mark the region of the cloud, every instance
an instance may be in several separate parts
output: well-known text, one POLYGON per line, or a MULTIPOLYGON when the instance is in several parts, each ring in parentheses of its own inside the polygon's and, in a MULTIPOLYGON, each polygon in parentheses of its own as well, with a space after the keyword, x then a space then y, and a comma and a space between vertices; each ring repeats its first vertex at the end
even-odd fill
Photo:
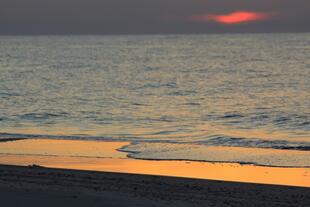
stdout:
POLYGON ((187 18, 188 20, 198 22, 216 22, 216 23, 229 25, 245 23, 259 21, 270 19, 274 16, 274 13, 255 12, 247 11, 236 11, 231 13, 223 14, 207 14, 193 15, 187 18))

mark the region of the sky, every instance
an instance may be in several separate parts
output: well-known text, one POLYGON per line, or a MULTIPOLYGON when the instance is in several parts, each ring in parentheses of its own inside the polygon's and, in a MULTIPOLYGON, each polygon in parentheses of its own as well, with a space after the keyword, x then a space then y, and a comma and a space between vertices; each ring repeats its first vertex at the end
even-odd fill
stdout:
POLYGON ((310 32, 310 0, 0 0, 0 35, 21 34, 136 34, 165 34, 188 33, 231 33, 274 32, 310 32))

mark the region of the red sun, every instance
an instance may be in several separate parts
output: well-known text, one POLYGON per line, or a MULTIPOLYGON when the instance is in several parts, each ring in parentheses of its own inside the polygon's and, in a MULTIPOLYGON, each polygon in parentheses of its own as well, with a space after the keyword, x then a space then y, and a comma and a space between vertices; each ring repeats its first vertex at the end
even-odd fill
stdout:
POLYGON ((268 19, 269 19, 273 16, 269 13, 256 12, 244 11, 236 11, 231 13, 219 15, 212 14, 206 15, 194 15, 189 18, 190 20, 195 21, 202 22, 211 21, 222 24, 238 24, 256 21, 260 21, 268 19))

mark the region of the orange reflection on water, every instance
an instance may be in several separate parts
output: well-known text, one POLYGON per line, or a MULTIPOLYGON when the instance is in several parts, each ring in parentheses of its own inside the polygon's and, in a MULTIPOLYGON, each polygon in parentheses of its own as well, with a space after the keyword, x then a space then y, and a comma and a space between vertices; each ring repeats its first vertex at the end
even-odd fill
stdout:
POLYGON ((67 140, 37 139, 27 139, 23 140, 6 142, 0 142, 0 154, 28 155, 63 156, 89 157, 120 158, 127 158, 126 153, 120 152, 115 150, 125 145, 130 144, 125 142, 103 142, 93 141, 71 140, 67 140))
MULTIPOLYGON (((165 139, 170 138, 177 138, 200 137, 205 137, 213 135, 219 135, 235 137, 250 138, 257 138, 269 140, 284 140, 305 141, 307 142, 310 138, 308 134, 302 135, 303 131, 295 130, 293 134, 275 129, 274 130, 265 128, 257 129, 242 129, 230 126, 222 125, 218 123, 214 124, 208 124, 196 125, 196 130, 189 132, 181 132, 169 134, 165 134, 164 137, 165 139)), ((130 127, 126 128, 127 126, 117 125, 115 126, 111 126, 102 128, 98 128, 95 130, 88 130, 84 132, 89 136, 97 136, 101 134, 107 134, 111 135, 121 133, 134 135, 138 137, 140 136, 150 138, 163 138, 162 135, 154 133, 154 130, 149 128, 130 127)), ((54 127, 38 128, 34 127, 24 128, 15 129, 11 131, 9 130, 1 130, 0 128, 0 133, 24 134, 37 135, 41 135, 43 139, 45 135, 55 135, 60 137, 63 136, 71 136, 80 130, 79 128, 59 126, 55 125, 54 127)), ((142 111, 141 114, 144 114, 148 112, 142 111)), ((83 134, 79 135, 83 137, 83 134)), ((181 112, 178 113, 180 116, 181 112)))
POLYGON ((245 182, 288 185, 299 186, 305 186, 310 187, 310 168, 291 168, 267 167, 248 165, 221 163, 194 162, 180 161, 161 161, 139 160, 124 158, 126 154, 114 150, 128 143, 114 142, 77 141, 63 140, 25 140, 24 142, 20 141, 3 143, 0 143, 0 163, 4 164, 25 165, 35 164, 48 167, 89 170, 117 172, 143 174, 160 175, 183 177, 208 179, 245 182), (22 155, 22 149, 27 150, 31 148, 43 151, 48 149, 48 153, 52 154, 51 152, 62 154, 61 156, 26 155, 22 155), (76 157, 72 155, 81 151, 79 150, 88 150, 88 152, 83 152, 90 156, 96 155, 100 152, 105 153, 99 155, 109 155, 106 157, 118 156, 118 158, 76 157), (8 147, 12 148, 11 154, 3 154, 8 147), (70 153, 63 155, 67 149, 70 153), (13 154, 19 151, 20 155, 13 154), (92 153, 90 149, 94 150, 92 153))

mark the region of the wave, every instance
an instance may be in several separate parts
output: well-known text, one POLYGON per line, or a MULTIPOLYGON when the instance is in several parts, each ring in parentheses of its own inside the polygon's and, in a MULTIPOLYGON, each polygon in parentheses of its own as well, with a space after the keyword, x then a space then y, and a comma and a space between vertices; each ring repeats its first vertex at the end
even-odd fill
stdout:
POLYGON ((298 142, 283 140, 270 140, 255 138, 244 138, 232 137, 219 135, 215 135, 210 137, 209 138, 209 139, 201 141, 199 141, 196 143, 217 146, 232 146, 236 147, 263 148, 282 149, 289 150, 295 150, 310 151, 310 143, 308 142, 298 142))
POLYGON ((45 120, 50 118, 63 117, 67 116, 69 114, 64 112, 52 113, 43 112, 41 113, 28 113, 17 116, 21 119, 25 119, 30 120, 40 119, 41 121, 41 119, 45 120))
MULTIPOLYGON (((180 160, 189 161, 229 163, 251 164, 256 165, 280 167, 310 167, 309 153, 310 149, 310 143, 306 142, 298 142, 283 140, 272 140, 248 138, 243 138, 215 135, 207 137, 203 140, 189 141, 185 139, 181 140, 173 139, 167 140, 136 137, 126 134, 115 136, 99 136, 77 135, 64 136, 62 135, 51 135, 0 133, 0 142, 16 141, 23 139, 57 139, 80 140, 112 141, 125 142, 129 143, 118 149, 118 151, 125 152, 129 158, 149 160, 180 160)), ((83 152, 79 152, 82 154, 75 156, 83 156, 83 152)))

